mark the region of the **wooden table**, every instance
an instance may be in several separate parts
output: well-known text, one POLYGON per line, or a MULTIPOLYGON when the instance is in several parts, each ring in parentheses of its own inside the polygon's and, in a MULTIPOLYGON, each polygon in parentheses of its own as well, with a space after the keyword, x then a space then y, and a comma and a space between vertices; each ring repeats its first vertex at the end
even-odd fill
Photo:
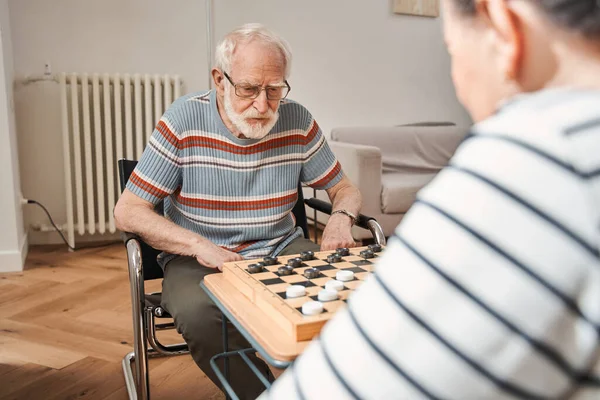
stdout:
POLYGON ((212 274, 205 277, 200 285, 217 306, 257 351, 268 363, 277 368, 286 368, 306 347, 311 340, 297 342, 276 325, 266 320, 260 309, 250 301, 234 286, 220 274, 212 274))

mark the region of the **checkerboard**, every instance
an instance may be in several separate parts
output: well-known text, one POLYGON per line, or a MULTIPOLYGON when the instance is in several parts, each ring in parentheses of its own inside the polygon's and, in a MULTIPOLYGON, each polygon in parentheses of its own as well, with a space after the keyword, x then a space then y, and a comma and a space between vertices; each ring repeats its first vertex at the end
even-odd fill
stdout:
POLYGON ((333 251, 318 252, 314 254, 315 260, 303 261, 301 266, 293 269, 292 275, 282 275, 278 274, 278 268, 287 264, 288 259, 300 257, 296 255, 279 256, 275 265, 267 265, 263 267, 263 272, 251 273, 247 270, 249 265, 262 261, 262 259, 248 260, 237 262, 225 263, 223 270, 224 278, 232 283, 253 303, 265 314, 265 323, 275 323, 279 325, 297 341, 310 340, 319 333, 321 328, 340 308, 344 307, 349 295, 357 288, 373 269, 373 263, 382 253, 375 253, 375 257, 371 259, 366 259, 360 256, 360 251, 369 247, 350 248, 350 254, 342 257, 340 262, 328 263, 327 258, 333 251), (355 273, 352 281, 343 282, 344 287, 340 292, 337 300, 323 302, 323 312, 317 315, 308 316, 301 313, 302 305, 309 301, 316 301, 318 292, 325 287, 326 282, 336 277, 336 273, 341 270, 349 270, 355 273), (301 285, 306 287, 306 296, 287 299, 285 290, 291 285, 301 285), (316 278, 308 279, 303 274, 307 268, 315 268, 320 271, 316 278))

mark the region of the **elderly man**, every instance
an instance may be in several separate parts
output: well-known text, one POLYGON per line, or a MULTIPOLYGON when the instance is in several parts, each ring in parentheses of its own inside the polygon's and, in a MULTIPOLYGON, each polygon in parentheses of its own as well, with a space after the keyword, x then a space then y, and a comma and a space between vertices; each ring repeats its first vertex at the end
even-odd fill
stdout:
MULTIPOLYGON (((307 250, 319 250, 318 246, 304 238, 291 212, 296 201, 298 182, 328 191, 334 211, 323 233, 321 250, 355 246, 350 230, 361 204, 360 193, 343 174, 340 165, 326 143, 319 127, 308 111, 298 103, 285 99, 291 88, 287 81, 290 71, 291 53, 286 42, 260 25, 250 24, 229 33, 216 49, 216 67, 211 71, 216 90, 184 96, 173 103, 160 120, 115 209, 115 217, 119 230, 137 233, 153 247, 163 250, 159 262, 164 269, 163 306, 173 315, 177 328, 188 344, 194 360, 213 382, 218 382, 209 365, 209 358, 221 350, 221 314, 197 285, 206 275, 218 272, 225 262, 271 255, 294 254, 307 250), (165 217, 156 214, 153 207, 164 199, 165 217)), ((232 385, 242 398, 254 398, 264 389, 243 363, 234 361, 231 366, 232 385)), ((231 348, 247 347, 245 340, 236 332, 230 332, 231 348)), ((254 357, 254 362, 266 371, 266 364, 254 357)))

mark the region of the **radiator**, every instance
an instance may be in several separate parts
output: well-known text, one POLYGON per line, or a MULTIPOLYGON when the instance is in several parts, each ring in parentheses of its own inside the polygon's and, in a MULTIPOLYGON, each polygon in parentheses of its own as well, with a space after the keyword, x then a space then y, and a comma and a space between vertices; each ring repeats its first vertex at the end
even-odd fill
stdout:
POLYGON ((116 229, 112 211, 120 193, 116 163, 119 158, 139 159, 152 131, 165 110, 180 94, 182 84, 178 76, 165 75, 93 74, 63 74, 58 76, 60 84, 65 177, 66 229, 68 243, 75 248, 75 235, 115 233, 116 229))

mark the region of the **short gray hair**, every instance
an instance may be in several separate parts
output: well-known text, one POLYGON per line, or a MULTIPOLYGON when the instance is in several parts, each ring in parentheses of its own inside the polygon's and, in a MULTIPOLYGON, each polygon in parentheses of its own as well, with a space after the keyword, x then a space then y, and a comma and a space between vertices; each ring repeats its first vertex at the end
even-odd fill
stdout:
POLYGON ((216 67, 225 72, 230 72, 233 53, 238 45, 247 43, 253 40, 257 40, 261 42, 274 47, 281 52, 285 66, 285 80, 290 76, 292 56, 290 45, 284 39, 261 24, 257 23, 250 23, 242 26, 227 34, 220 43, 216 47, 215 59, 216 67))

